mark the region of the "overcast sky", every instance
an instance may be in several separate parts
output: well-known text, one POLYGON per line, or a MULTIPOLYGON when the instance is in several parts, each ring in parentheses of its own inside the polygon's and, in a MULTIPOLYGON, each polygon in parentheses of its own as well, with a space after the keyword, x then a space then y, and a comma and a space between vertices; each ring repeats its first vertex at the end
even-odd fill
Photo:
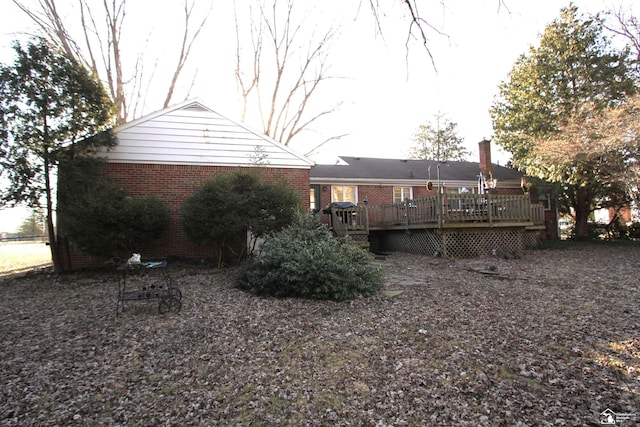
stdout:
MULTIPOLYGON (((326 107, 342 101, 342 107, 297 141, 292 142, 291 147, 304 154, 319 141, 334 135, 349 134, 339 141, 327 144, 311 158, 318 162, 332 162, 339 155, 398 158, 406 157, 412 144, 412 135, 420 124, 431 120, 439 111, 458 125, 459 134, 472 154, 470 160, 477 161, 477 143, 484 138, 491 138, 493 132, 488 111, 497 92, 498 84, 506 78, 516 59, 539 41, 539 35, 569 2, 560 0, 503 0, 503 5, 497 0, 419 0, 421 14, 440 33, 429 32, 429 47, 434 63, 419 42, 410 42, 408 52, 405 46, 408 25, 404 11, 396 0, 384 0, 379 3, 391 5, 381 17, 382 35, 377 35, 367 1, 326 0, 314 5, 313 20, 319 30, 333 24, 340 27, 340 35, 330 52, 331 74, 342 78, 326 84, 318 101, 326 107)), ((200 98, 214 110, 232 119, 239 119, 240 110, 234 77, 235 34, 230 0, 214 0, 214 12, 184 75, 188 81, 196 67, 199 72, 190 96, 200 98)), ((136 41, 149 44, 149 57, 160 57, 170 66, 172 37, 171 26, 158 17, 156 26, 150 27, 149 8, 160 4, 154 0, 128 4, 142 4, 144 8, 130 12, 127 31, 145 28, 136 41), (152 42, 167 36, 169 41, 152 42)), ((0 5, 0 62, 12 62, 11 40, 16 39, 16 33, 33 28, 10 0, 3 0, 0 5)), ((637 8, 631 0, 578 0, 574 2, 582 13, 594 13, 622 5, 637 8)), ((504 164, 510 157, 493 146, 493 160, 504 164)), ((162 100, 149 98, 146 113, 160 109, 162 100)), ((7 214, 0 211, 0 231, 10 228, 7 214)), ((248 123, 259 130, 259 123, 248 123)))

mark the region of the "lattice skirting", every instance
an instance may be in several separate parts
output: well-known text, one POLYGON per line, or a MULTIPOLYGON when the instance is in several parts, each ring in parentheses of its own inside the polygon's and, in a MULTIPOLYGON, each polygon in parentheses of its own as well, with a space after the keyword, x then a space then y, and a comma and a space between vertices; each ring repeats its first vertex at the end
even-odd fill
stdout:
POLYGON ((349 234, 345 239, 347 243, 358 246, 364 248, 369 248, 370 244, 368 238, 370 237, 366 234, 349 234))
POLYGON ((371 233, 370 238, 372 251, 395 251, 431 255, 438 255, 450 258, 465 258, 492 255, 499 255, 521 253, 525 248, 535 246, 540 243, 538 233, 524 230, 523 228, 492 228, 490 229, 453 229, 431 230, 389 231, 371 233))
POLYGON ((539 231, 526 231, 523 236, 525 248, 533 248, 541 246, 542 243, 539 231))
POLYGON ((420 254, 433 255, 438 251, 439 254, 442 249, 442 236, 430 230, 411 230, 406 232, 402 231, 377 231, 370 234, 371 251, 376 252, 404 252, 420 254))

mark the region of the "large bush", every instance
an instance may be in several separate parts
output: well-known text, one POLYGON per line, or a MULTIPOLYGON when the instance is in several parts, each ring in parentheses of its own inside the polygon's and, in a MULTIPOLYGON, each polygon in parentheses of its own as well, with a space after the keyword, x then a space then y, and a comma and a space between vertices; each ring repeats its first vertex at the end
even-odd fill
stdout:
POLYGON ((278 297, 295 297, 341 301, 353 299, 359 296, 371 296, 382 288, 383 280, 383 270, 371 266, 369 254, 361 249, 347 244, 336 238, 315 217, 300 217, 290 228, 268 237, 261 247, 260 253, 246 262, 239 273, 239 287, 261 295, 268 295, 278 297))
POLYGON ((169 222, 169 210, 160 200, 153 197, 131 197, 111 179, 101 172, 102 161, 95 159, 77 158, 61 162, 58 195, 59 204, 58 215, 62 235, 68 238, 74 247, 85 254, 108 257, 125 255, 149 248, 157 238, 163 234, 169 222))
POLYGON ((258 174, 230 173, 207 182, 183 202, 182 209, 183 226, 188 239, 198 243, 217 243, 221 250, 246 236, 246 231, 251 231, 254 237, 258 238, 279 230, 291 223, 299 206, 298 196, 284 181, 270 182, 262 180, 258 174))

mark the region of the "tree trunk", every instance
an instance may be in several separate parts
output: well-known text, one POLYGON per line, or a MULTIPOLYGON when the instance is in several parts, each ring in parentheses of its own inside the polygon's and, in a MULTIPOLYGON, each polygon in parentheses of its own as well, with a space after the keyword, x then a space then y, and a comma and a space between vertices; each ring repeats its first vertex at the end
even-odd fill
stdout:
POLYGON ((46 205, 47 227, 48 238, 49 242, 54 270, 57 274, 61 272, 61 266, 59 252, 59 248, 58 248, 55 229, 53 221, 53 213, 52 192, 49 173, 49 168, 50 168, 48 159, 49 153, 45 154, 44 167, 45 188, 46 196, 46 205))
POLYGON ((59 251, 56 239, 55 231, 52 218, 51 212, 48 208, 47 219, 47 229, 49 244, 51 252, 53 266, 56 273, 60 273, 62 271, 60 261, 59 251))
POLYGON ((588 226, 588 220, 591 210, 589 193, 588 189, 581 187, 577 187, 575 191, 576 196, 575 211, 575 237, 578 239, 583 239, 589 237, 588 226))

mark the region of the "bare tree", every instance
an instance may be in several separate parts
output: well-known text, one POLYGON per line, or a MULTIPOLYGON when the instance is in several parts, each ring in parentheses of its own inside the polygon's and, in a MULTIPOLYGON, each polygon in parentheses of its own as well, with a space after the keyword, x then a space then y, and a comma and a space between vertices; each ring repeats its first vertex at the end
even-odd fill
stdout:
POLYGON ((310 101, 314 99, 319 87, 329 80, 337 78, 328 74, 329 70, 328 59, 330 47, 338 32, 332 27, 316 38, 313 30, 309 39, 305 33, 313 28, 304 15, 298 22, 294 10, 294 0, 281 1, 273 0, 269 2, 263 1, 255 8, 249 7, 251 46, 250 65, 245 67, 242 45, 243 41, 240 36, 241 27, 237 11, 235 16, 237 41, 236 58, 236 79, 242 93, 243 101, 243 119, 246 118, 247 108, 254 100, 261 120, 264 133, 286 145, 290 144, 291 140, 319 119, 337 110, 342 102, 310 114, 310 101))
MULTIPOLYGON (((36 5, 31 6, 27 0, 12 0, 39 28, 49 40, 59 47, 68 55, 84 64, 105 83, 114 103, 117 113, 116 124, 124 123, 137 113, 139 103, 143 101, 145 89, 143 51, 139 52, 133 61, 133 65, 127 68, 122 53, 122 46, 130 42, 123 39, 125 20, 127 13, 127 0, 102 0, 101 6, 90 0, 76 0, 77 9, 70 8, 68 3, 54 0, 37 0, 36 5), (65 20, 59 9, 60 4, 68 13, 75 9, 77 21, 81 30, 74 32, 72 28, 74 22, 65 20)), ((192 27, 192 17, 195 0, 183 0, 184 26, 181 46, 177 62, 167 89, 164 106, 168 105, 174 95, 176 84, 190 55, 192 47, 209 17, 212 6, 212 1, 207 13, 192 27)))
MULTIPOLYGON (((252 71, 248 74, 243 71, 240 38, 240 28, 236 6, 234 1, 234 14, 236 37, 236 66, 235 73, 236 79, 241 91, 242 101, 242 108, 241 119, 244 123, 246 116, 249 96, 256 87, 258 83, 260 74, 259 66, 261 61, 262 47, 262 36, 263 30, 262 19, 258 23, 250 26, 250 32, 252 44, 252 50, 253 54, 252 63, 252 71)), ((249 16, 253 16, 252 11, 249 16)), ((253 8, 250 4, 250 10, 253 8)))
POLYGON ((610 24, 598 16, 595 18, 600 19, 606 29, 616 35, 620 36, 625 40, 632 50, 636 63, 636 68, 640 68, 640 23, 637 17, 633 16, 630 12, 627 12, 620 7, 609 12, 607 15, 613 15, 615 22, 616 23, 610 24))
MULTIPOLYGON (((408 26, 405 46, 408 54, 409 44, 410 39, 419 39, 428 55, 432 63, 435 69, 435 60, 429 48, 429 39, 428 35, 430 32, 439 35, 445 35, 433 25, 420 12, 417 0, 398 0, 408 13, 408 26)), ((380 0, 369 0, 369 5, 375 20, 377 32, 383 34, 383 29, 380 20, 380 13, 384 8, 388 2, 387 0, 384 7, 380 5, 380 0)), ((502 8, 509 11, 505 0, 497 0, 497 11, 500 12, 502 8)), ((439 0, 439 2, 444 8, 446 0, 439 0)))
POLYGON ((195 0, 189 5, 187 0, 184 0, 184 29, 179 57, 165 100, 164 105, 165 108, 169 106, 174 92, 176 83, 178 80, 186 62, 189 57, 193 45, 204 26, 211 12, 213 6, 212 2, 207 13, 197 26, 193 34, 189 36, 190 24, 195 3, 195 0))

